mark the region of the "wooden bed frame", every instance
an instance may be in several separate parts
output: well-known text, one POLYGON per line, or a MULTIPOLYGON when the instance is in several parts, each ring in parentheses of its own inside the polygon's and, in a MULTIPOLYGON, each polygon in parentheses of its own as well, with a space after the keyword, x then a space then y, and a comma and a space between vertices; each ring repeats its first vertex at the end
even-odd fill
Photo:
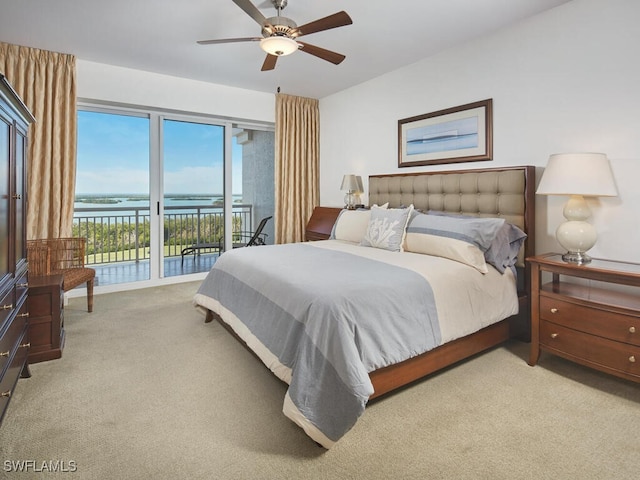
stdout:
MULTIPOLYGON (((516 224, 528 235, 517 267, 518 273, 519 314, 487 327, 475 333, 448 343, 408 360, 369 373, 375 392, 369 399, 374 399, 469 357, 500 344, 513 337, 528 341, 530 337, 529 306, 530 282, 529 269, 523 259, 535 253, 535 167, 531 166, 512 167, 384 175, 369 176, 369 203, 389 203, 390 208, 413 203, 417 208, 447 211, 453 213, 504 217, 516 224), (487 186, 479 185, 478 174, 486 173, 489 178, 501 173, 523 175, 522 192, 507 192, 520 198, 514 198, 515 202, 522 201, 522 214, 517 219, 512 216, 511 204, 505 205, 505 214, 498 207, 495 212, 483 210, 482 199, 493 193, 502 194, 499 176, 497 184, 491 180, 487 186), (381 194, 377 191, 372 195, 372 182, 381 183, 396 191, 381 194), (461 202, 454 197, 468 195, 468 202, 461 202), (445 175, 456 179, 451 182, 443 180, 445 175), (420 201, 414 202, 411 195, 419 195, 420 201), (465 192, 455 191, 456 183, 465 192), (483 189, 498 190, 489 193, 483 189), (474 195, 478 197, 479 201, 472 200, 474 195), (454 201, 447 201, 448 195, 454 201), (468 206, 479 205, 477 209, 468 206), (477 183, 477 187, 467 185, 477 183)), ((341 209, 328 207, 316 207, 307 225, 306 240, 328 239, 333 225, 341 209)))
MULTIPOLYGON (((530 337, 529 306, 530 282, 529 268, 523 259, 535 253, 535 167, 530 166, 511 167, 369 176, 369 200, 376 199, 379 205, 388 201, 391 208, 414 203, 416 208, 438 210, 454 213, 503 217, 518 225, 528 236, 519 257, 518 278, 519 314, 506 319, 465 337, 450 342, 425 353, 402 362, 369 373, 374 389, 372 400, 467 358, 498 345, 513 337, 528 341, 530 337), (521 179, 515 192, 500 178, 511 179, 514 175, 521 179), (496 208, 487 207, 487 198, 493 195, 502 199, 513 197, 513 201, 496 201, 496 208), (379 184, 396 192, 373 192, 373 185, 379 184), (412 195, 419 195, 418 201, 412 201, 412 195), (514 216, 513 204, 519 212, 514 216)), ((341 208, 327 207, 316 207, 306 227, 306 241, 328 239, 341 208)), ((214 318, 245 346, 245 342, 215 313, 207 311, 205 322, 211 322, 214 318)))

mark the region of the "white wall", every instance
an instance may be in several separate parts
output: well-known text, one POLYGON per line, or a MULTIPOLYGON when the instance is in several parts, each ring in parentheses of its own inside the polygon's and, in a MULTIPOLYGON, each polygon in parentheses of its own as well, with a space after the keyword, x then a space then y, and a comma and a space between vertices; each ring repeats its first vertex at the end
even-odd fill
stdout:
POLYGON ((150 107, 212 115, 229 118, 273 123, 275 119, 275 96, 272 94, 214 84, 109 65, 86 61, 78 59, 76 64, 78 89, 77 94, 79 98, 150 107))
MULTIPOLYGON (((589 252, 592 256, 640 262, 640 214, 640 64, 638 60, 640 4, 637 0, 575 0, 512 27, 320 100, 321 124, 321 204, 342 206, 343 194, 339 189, 343 173, 366 175, 373 174, 489 167, 526 164, 537 166, 538 180, 550 154, 574 151, 604 152, 609 156, 620 194, 615 198, 588 199, 594 215, 592 219, 599 233, 598 244, 589 252), (397 120, 479 100, 494 98, 494 161, 398 169, 397 164, 397 120)), ((562 210, 566 197, 536 197, 537 252, 562 250, 555 240, 555 228, 563 221, 562 210)))

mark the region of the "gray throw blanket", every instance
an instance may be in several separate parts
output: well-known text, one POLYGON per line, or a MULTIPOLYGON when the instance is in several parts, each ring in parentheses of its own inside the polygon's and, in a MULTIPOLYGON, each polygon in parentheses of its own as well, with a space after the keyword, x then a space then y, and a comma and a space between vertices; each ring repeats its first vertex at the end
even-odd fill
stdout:
POLYGON ((373 388, 367 372, 402 361, 440 345, 440 331, 431 287, 422 276, 410 270, 355 255, 302 244, 288 244, 237 249, 223 253, 199 288, 198 294, 213 298, 237 317, 264 346, 278 358, 280 363, 292 369, 288 395, 301 414, 329 439, 336 441, 350 429, 362 413, 373 388))

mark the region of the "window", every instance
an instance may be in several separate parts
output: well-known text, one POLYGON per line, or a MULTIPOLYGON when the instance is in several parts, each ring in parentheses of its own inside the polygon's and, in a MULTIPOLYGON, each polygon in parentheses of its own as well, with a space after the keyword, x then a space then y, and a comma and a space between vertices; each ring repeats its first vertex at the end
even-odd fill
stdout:
POLYGON ((251 229, 265 216, 273 215, 274 203, 273 161, 274 157, 274 133, 270 126, 239 125, 203 116, 90 105, 78 105, 78 152, 74 222, 74 235, 87 237, 87 263, 97 268, 97 286, 207 272, 227 245, 232 245, 232 231, 251 229), (194 245, 207 247, 193 249, 194 245))

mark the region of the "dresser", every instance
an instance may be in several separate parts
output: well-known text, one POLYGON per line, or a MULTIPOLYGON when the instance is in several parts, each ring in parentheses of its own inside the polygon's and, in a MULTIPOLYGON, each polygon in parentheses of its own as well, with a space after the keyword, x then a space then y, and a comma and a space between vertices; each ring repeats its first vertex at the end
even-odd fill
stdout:
POLYGON ((559 254, 547 254, 528 258, 531 268, 531 347, 529 364, 535 366, 542 350, 584 365, 631 381, 640 382, 640 264, 594 259, 587 265, 578 265, 564 262, 559 254))
POLYGON ((27 278, 26 241, 26 175, 27 137, 28 127, 34 118, 7 81, 0 73, 0 423, 3 418, 9 405, 15 386, 20 376, 29 376, 27 361, 29 350, 28 333, 27 278))
POLYGON ((64 345, 65 338, 64 321, 64 304, 63 275, 38 276, 30 275, 29 280, 28 308, 29 314, 29 334, 30 352, 28 356, 29 364, 61 358, 64 345))

